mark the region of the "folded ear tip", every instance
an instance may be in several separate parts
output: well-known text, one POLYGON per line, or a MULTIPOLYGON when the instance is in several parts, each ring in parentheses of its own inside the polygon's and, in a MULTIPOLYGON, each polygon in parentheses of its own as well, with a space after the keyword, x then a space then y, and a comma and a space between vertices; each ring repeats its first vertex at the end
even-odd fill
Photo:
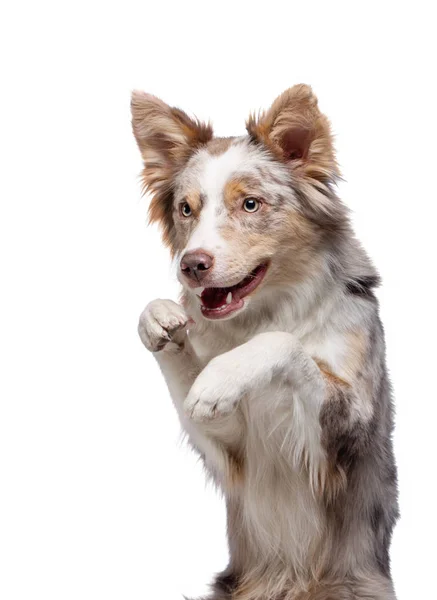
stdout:
POLYGON ((133 105, 137 103, 142 101, 147 94, 141 90, 135 89, 131 92, 131 105, 133 105))
POLYGON ((288 90, 290 97, 296 98, 302 101, 307 101, 317 103, 317 98, 311 86, 307 84, 297 84, 292 87, 288 90))

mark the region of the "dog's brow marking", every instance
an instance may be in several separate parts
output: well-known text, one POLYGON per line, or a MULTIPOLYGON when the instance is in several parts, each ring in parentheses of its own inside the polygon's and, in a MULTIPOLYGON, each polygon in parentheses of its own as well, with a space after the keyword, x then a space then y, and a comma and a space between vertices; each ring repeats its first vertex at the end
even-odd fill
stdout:
POLYGON ((218 156, 212 156, 208 153, 205 161, 202 166, 203 167, 199 178, 200 185, 203 192, 210 198, 222 197, 224 187, 227 182, 234 172, 241 169, 247 162, 248 157, 246 148, 241 145, 232 145, 226 152, 218 156))

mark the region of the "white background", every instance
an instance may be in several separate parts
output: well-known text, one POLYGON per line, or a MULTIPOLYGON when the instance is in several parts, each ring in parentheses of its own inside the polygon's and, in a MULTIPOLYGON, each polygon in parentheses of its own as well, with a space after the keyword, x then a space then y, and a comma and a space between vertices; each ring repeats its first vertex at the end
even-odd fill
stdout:
POLYGON ((383 275, 384 286, 379 294, 388 343, 388 361, 396 394, 397 420, 395 442, 400 478, 401 517, 391 547, 393 575, 400 600, 435 597, 436 475, 436 327, 435 262, 436 147, 435 36, 430 2, 175 2, 143 2, 10 2, 3 5, 0 36, 2 66, 0 104, 1 267, 0 566, 0 596, 3 600, 130 599, 171 600, 204 592, 212 573, 226 566, 225 523, 222 501, 205 483, 199 462, 178 443, 179 427, 166 390, 153 359, 140 344, 136 331, 138 316, 146 302, 156 297, 177 297, 177 284, 156 230, 146 227, 146 200, 140 198, 140 157, 130 130, 129 98, 132 88, 141 88, 204 119, 212 117, 217 135, 242 134, 249 110, 268 106, 281 91, 297 82, 311 83, 333 124, 343 173, 342 196, 353 211, 355 228, 383 275))

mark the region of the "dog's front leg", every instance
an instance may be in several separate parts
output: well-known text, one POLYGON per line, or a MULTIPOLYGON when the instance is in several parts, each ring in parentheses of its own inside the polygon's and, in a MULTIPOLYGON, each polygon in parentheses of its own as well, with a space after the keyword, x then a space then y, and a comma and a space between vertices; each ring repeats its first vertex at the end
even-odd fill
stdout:
POLYGON ((148 304, 140 317, 138 329, 141 340, 148 350, 152 352, 160 367, 163 374, 171 396, 178 412, 182 411, 183 402, 190 388, 201 369, 189 342, 186 329, 189 319, 182 306, 170 300, 157 299, 148 304))
POLYGON ((201 426, 188 417, 183 408, 183 404, 191 387, 201 371, 201 365, 192 347, 187 334, 187 327, 189 319, 182 306, 170 300, 162 300, 158 299, 149 303, 141 315, 138 329, 140 337, 147 349, 152 352, 162 372, 183 428, 192 446, 203 458, 212 474, 220 480, 229 476, 232 460, 225 446, 212 436, 201 426))
MULTIPOLYGON (((297 464, 304 460, 314 477, 318 477, 318 471, 325 454, 321 442, 320 410, 325 398, 325 382, 317 364, 303 349, 300 343, 291 334, 283 332, 270 332, 257 335, 246 343, 212 359, 199 375, 191 388, 184 405, 186 413, 195 421, 204 423, 230 414, 244 397, 248 396, 248 411, 251 412, 250 397, 261 395, 264 399, 264 404, 261 408, 263 422, 268 423, 270 430, 277 429, 276 436, 284 436, 284 445, 279 444, 297 464), (262 393, 272 387, 271 396, 262 393)), ((265 431, 267 437, 272 431, 265 431)))

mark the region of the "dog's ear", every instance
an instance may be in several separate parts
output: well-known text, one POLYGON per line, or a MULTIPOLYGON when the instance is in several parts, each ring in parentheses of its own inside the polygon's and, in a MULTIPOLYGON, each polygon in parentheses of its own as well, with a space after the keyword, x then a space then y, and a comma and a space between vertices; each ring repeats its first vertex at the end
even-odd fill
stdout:
POLYGON ((265 145, 281 160, 289 165, 297 176, 302 176, 311 180, 326 183, 335 181, 339 174, 334 151, 328 119, 319 111, 317 99, 309 86, 301 84, 288 89, 275 100, 270 109, 262 113, 258 117, 251 115, 246 124, 249 135, 256 141, 265 145))
POLYGON ((150 191, 153 196, 149 210, 150 222, 159 221, 164 228, 164 238, 167 243, 171 243, 172 215, 172 193, 174 178, 186 163, 195 149, 208 142, 212 137, 213 133, 210 125, 191 118, 181 110, 169 106, 155 96, 134 90, 131 102, 133 132, 144 160, 144 169, 142 175, 145 190, 150 191))
POLYGON ((149 165, 151 179, 164 179, 168 170, 173 172, 182 166, 188 159, 194 149, 208 142, 212 136, 212 127, 208 124, 204 124, 190 117, 179 109, 171 107, 156 97, 139 91, 133 91, 131 105, 133 131, 145 163, 149 165))

